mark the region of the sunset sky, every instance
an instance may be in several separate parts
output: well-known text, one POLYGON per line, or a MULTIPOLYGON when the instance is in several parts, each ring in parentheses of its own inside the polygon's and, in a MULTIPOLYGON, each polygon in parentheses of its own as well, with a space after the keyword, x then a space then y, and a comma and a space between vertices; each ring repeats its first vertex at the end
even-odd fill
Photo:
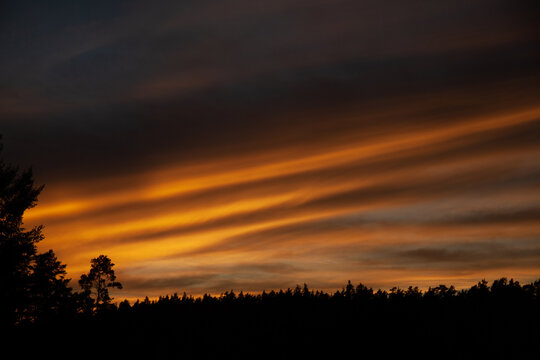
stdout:
POLYGON ((73 287, 93 257, 106 253, 113 261, 124 290, 113 292, 116 298, 153 297, 177 292, 218 294, 226 290, 257 292, 308 283, 309 287, 333 291, 349 280, 376 288, 415 285, 424 288, 444 283, 462 287, 504 276, 526 282, 540 278, 540 1, 530 0, 395 1, 331 0, 39 1, 1 1, 0 9, 0 127, 5 162, 33 168, 37 184, 45 184, 38 206, 25 214, 26 227, 43 224, 45 237, 38 249, 53 249, 67 268, 73 287))

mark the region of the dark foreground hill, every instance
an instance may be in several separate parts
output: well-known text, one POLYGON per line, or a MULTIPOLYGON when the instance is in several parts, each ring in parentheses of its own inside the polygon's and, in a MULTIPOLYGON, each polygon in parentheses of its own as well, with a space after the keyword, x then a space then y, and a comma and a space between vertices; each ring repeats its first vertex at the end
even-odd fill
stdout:
POLYGON ((422 292, 415 288, 374 291, 362 285, 354 286, 349 283, 344 289, 333 294, 309 290, 307 286, 256 295, 228 292, 216 297, 165 296, 155 301, 147 300, 130 305, 127 301, 97 311, 68 318, 58 318, 14 328, 10 336, 4 339, 21 354, 41 356, 50 353, 58 357, 124 358, 135 357, 178 359, 256 358, 285 359, 333 358, 370 359, 382 358, 481 359, 537 359, 540 353, 540 280, 524 286, 504 278, 494 281, 490 286, 484 281, 466 290, 456 291, 453 287, 441 286, 422 292))

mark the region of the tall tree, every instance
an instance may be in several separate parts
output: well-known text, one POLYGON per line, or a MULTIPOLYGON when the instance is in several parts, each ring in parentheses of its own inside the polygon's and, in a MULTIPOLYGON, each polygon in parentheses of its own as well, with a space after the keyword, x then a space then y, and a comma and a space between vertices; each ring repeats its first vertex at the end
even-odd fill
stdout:
POLYGON ((82 275, 79 281, 80 286, 88 295, 93 296, 94 306, 96 309, 109 304, 112 299, 109 295, 109 288, 115 288, 122 289, 121 283, 116 281, 116 277, 113 268, 114 264, 110 261, 112 260, 105 255, 101 255, 91 260, 91 268, 89 273, 82 275))
MULTIPOLYGON (((37 243, 43 239, 42 229, 41 225, 28 229, 24 228, 23 217, 25 211, 34 207, 37 203, 37 198, 44 186, 35 186, 32 169, 21 171, 16 167, 6 164, 0 157, 0 324, 9 326, 23 322, 27 320, 34 321, 38 313, 37 309, 44 310, 42 299, 49 298, 51 294, 42 292, 51 290, 51 288, 38 290, 35 286, 40 286, 46 283, 53 283, 58 280, 55 291, 66 293, 68 280, 62 279, 65 273, 64 266, 57 261, 52 251, 41 255, 37 254, 37 243)), ((3 147, 0 143, 0 153, 3 147)))
MULTIPOLYGON (((20 172, 18 168, 6 164, 0 158, 0 287, 1 291, 0 298, 0 314, 2 324, 12 325, 19 322, 27 316, 31 294, 29 278, 32 271, 32 263, 37 251, 36 243, 43 239, 41 225, 27 230, 23 226, 23 215, 25 211, 35 206, 37 202, 37 198, 44 186, 35 187, 31 169, 20 172)), ((0 143, 0 152, 3 147, 0 143)))

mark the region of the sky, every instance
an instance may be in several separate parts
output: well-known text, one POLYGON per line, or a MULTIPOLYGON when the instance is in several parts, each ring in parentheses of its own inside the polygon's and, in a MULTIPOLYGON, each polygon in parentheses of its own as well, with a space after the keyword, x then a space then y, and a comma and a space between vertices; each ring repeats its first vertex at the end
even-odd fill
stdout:
POLYGON ((348 280, 377 288, 454 284, 459 288, 505 276, 525 283, 540 278, 540 18, 540 2, 533 0, 382 1, 368 0, 310 0, 56 1, 52 2, 19 0, 0 2, 0 125, 4 161, 34 170, 36 184, 46 184, 36 207, 25 213, 25 227, 43 224, 45 239, 38 245, 42 252, 52 248, 67 268, 73 287, 92 259, 103 253, 111 258, 124 289, 113 294, 119 298, 138 298, 185 292, 193 294, 282 289, 305 283, 314 288, 330 291, 342 288, 348 280))

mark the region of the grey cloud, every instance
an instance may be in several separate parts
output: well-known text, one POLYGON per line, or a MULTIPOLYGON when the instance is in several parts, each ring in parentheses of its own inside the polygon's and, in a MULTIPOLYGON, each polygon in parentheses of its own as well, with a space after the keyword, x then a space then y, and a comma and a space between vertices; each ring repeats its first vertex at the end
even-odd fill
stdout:
MULTIPOLYGON (((221 292, 226 290, 242 288, 245 292, 255 289, 260 291, 266 288, 275 288, 291 281, 291 277, 302 268, 295 265, 283 262, 264 262, 262 263, 242 263, 233 265, 217 266, 199 266, 188 269, 190 273, 185 275, 163 276, 157 276, 153 273, 151 274, 143 274, 139 276, 131 274, 129 269, 125 269, 122 275, 124 288, 128 291, 154 290, 165 289, 181 292, 182 291, 203 288, 211 292, 221 292)), ((139 268, 136 273, 141 273, 139 268)))
POLYGON ((540 249, 536 239, 526 242, 492 242, 488 241, 468 243, 409 246, 401 246, 397 249, 389 247, 377 249, 362 255, 358 261, 366 266, 372 267, 406 269, 428 269, 444 271, 474 271, 491 269, 522 268, 535 267, 540 260, 540 249))
POLYGON ((195 275, 191 274, 186 276, 166 277, 156 277, 152 278, 127 276, 123 276, 122 284, 127 291, 131 291, 152 290, 150 289, 176 288, 180 289, 195 286, 200 286, 216 277, 216 274, 211 274, 195 275))

